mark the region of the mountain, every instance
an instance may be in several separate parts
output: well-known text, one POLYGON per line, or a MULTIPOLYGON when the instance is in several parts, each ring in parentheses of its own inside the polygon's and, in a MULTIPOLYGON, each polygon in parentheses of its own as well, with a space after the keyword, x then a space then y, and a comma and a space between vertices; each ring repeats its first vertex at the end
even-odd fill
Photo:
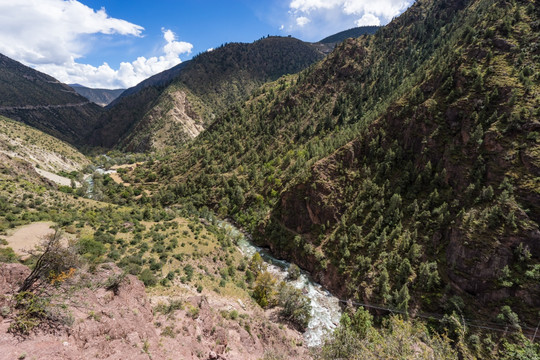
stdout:
POLYGON ((195 137, 213 121, 215 116, 232 104, 249 96, 251 92, 267 81, 275 80, 283 75, 295 73, 322 59, 324 55, 312 45, 293 38, 267 37, 251 44, 241 43, 230 43, 208 52, 202 53, 193 59, 155 76, 126 91, 107 108, 107 113, 100 119, 101 125, 92 136, 92 143, 97 146, 110 147, 116 146, 131 151, 142 151, 174 146, 195 137))
POLYGON ((0 114, 17 121, 25 123, 49 134, 75 145, 80 145, 84 144, 90 132, 94 127, 97 120, 103 111, 99 106, 91 103, 85 98, 76 93, 72 88, 47 75, 32 69, 20 63, 0 54, 0 114))
POLYGON ((419 0, 405 13, 372 36, 346 40, 321 62, 295 76, 286 77, 266 85, 243 104, 233 107, 183 150, 152 165, 152 170, 170 185, 153 188, 155 201, 165 206, 212 207, 220 216, 233 218, 273 252, 310 270, 318 280, 342 297, 410 312, 424 311, 458 313, 492 322, 507 323, 510 318, 532 327, 540 307, 540 188, 537 180, 540 173, 539 52, 537 44, 540 23, 537 9, 531 1, 500 2, 493 0, 419 0))
POLYGON ((361 26, 363 27, 358 27, 346 30, 327 37, 319 41, 319 43, 326 44, 332 44, 334 45, 343 41, 349 38, 357 38, 363 35, 372 35, 382 27, 379 26, 361 26))
POLYGON ((92 102, 101 106, 107 106, 117 98, 123 93, 125 89, 100 89, 90 88, 77 84, 70 84, 71 87, 79 94, 83 96, 92 102))

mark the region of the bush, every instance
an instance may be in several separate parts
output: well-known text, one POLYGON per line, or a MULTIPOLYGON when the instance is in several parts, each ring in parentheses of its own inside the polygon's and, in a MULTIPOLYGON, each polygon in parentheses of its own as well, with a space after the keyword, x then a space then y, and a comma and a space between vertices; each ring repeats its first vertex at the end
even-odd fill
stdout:
POLYGON ((279 285, 278 301, 278 305, 282 307, 280 315, 297 325, 303 332, 306 329, 311 318, 311 302, 307 297, 302 294, 301 290, 295 288, 283 282, 279 285))
POLYGON ((40 246, 37 250, 28 252, 37 259, 32 271, 23 282, 18 291, 20 293, 29 291, 40 292, 48 286, 61 283, 71 277, 74 273, 79 264, 79 259, 75 251, 72 247, 65 247, 61 245, 62 232, 57 228, 53 234, 45 236, 40 246))
POLYGON ((46 308, 49 306, 50 302, 48 298, 36 295, 32 292, 24 291, 15 295, 15 308, 19 311, 8 328, 8 332, 21 335, 27 335, 43 321, 47 318, 47 313, 46 308))
POLYGON ((12 263, 17 262, 18 258, 12 248, 8 247, 6 248, 0 248, 0 263, 12 263))
POLYGON ((296 280, 300 277, 301 273, 301 271, 299 267, 296 264, 292 263, 291 264, 288 269, 287 275, 287 279, 290 280, 296 280))
POLYGON ((139 276, 139 279, 143 282, 145 286, 149 287, 154 286, 156 285, 158 281, 151 270, 147 268, 143 270, 139 276))
POLYGON ((107 280, 104 286, 106 290, 111 291, 116 295, 118 295, 119 289, 121 284, 127 279, 126 277, 126 273, 123 272, 123 273, 111 275, 107 280))
POLYGON ((253 292, 253 297, 261 307, 265 308, 274 304, 275 304, 275 289, 276 279, 270 272, 264 271, 258 275, 255 281, 255 286, 253 292))
POLYGON ((88 254, 90 258, 95 259, 105 254, 106 250, 103 244, 91 238, 85 238, 80 239, 78 243, 78 248, 79 254, 84 255, 88 254))
POLYGON ((365 322, 366 318, 365 313, 360 316, 364 321, 366 336, 362 337, 355 329, 354 321, 344 314, 340 325, 329 338, 325 340, 323 345, 314 355, 315 359, 353 359, 357 360, 364 359, 425 359, 456 360, 460 357, 452 346, 449 339, 430 333, 427 328, 420 324, 402 320, 399 316, 392 316, 387 321, 387 327, 379 330, 371 327, 365 322))

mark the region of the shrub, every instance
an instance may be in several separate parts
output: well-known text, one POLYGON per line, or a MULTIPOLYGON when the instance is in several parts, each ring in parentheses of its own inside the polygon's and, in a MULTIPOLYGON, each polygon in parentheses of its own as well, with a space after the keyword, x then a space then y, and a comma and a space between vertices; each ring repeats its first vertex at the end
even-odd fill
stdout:
POLYGON ((106 250, 104 245, 100 242, 93 240, 95 239, 85 237, 80 239, 78 243, 78 248, 79 254, 84 255, 88 254, 91 259, 95 259, 105 254, 106 250))
POLYGON ((255 286, 253 292, 253 297, 261 307, 265 308, 275 303, 275 289, 276 279, 270 272, 264 271, 258 275, 255 281, 255 286))
POLYGON ((31 331, 47 318, 47 313, 46 308, 50 305, 50 300, 46 297, 39 296, 31 292, 25 291, 15 294, 15 308, 19 311, 8 328, 8 332, 21 335, 29 335, 31 331))
POLYGON ((282 307, 280 315, 297 325, 303 332, 306 329, 311 318, 311 302, 306 296, 302 294, 301 290, 295 288, 283 282, 280 283, 278 295, 278 305, 282 307))
POLYGON ((147 268, 143 270, 139 276, 139 279, 143 282, 145 286, 152 286, 156 285, 158 281, 156 277, 155 277, 153 273, 150 269, 147 268))
POLYGON ((12 248, 8 247, 6 248, 0 248, 0 263, 12 263, 17 262, 18 258, 12 248))
POLYGON ((287 278, 289 280, 296 280, 300 277, 301 271, 299 267, 295 264, 293 263, 288 267, 287 278))
POLYGON ((109 277, 106 281, 104 286, 106 290, 111 291, 116 295, 118 295, 119 290, 120 286, 123 282, 127 280, 125 271, 119 274, 114 274, 109 277))
POLYGON ((37 259, 32 271, 23 282, 18 291, 20 293, 30 291, 40 291, 49 285, 64 281, 73 274, 79 263, 79 259, 75 251, 72 247, 65 247, 61 245, 62 232, 57 228, 54 233, 45 236, 40 246, 37 250, 28 252, 37 259))

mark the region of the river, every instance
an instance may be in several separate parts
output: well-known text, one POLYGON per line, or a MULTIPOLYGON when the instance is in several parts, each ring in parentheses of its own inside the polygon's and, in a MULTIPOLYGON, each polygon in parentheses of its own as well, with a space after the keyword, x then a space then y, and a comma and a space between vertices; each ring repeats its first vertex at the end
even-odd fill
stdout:
POLYGON ((87 184, 87 188, 86 197, 90 199, 94 199, 94 174, 97 173, 101 175, 107 174, 116 173, 116 170, 105 170, 101 168, 96 168, 94 172, 90 174, 88 174, 84 176, 84 180, 87 184))
POLYGON ((274 258, 269 252, 262 248, 255 246, 252 242, 250 236, 245 234, 228 222, 220 222, 220 226, 226 230, 230 236, 236 239, 239 249, 246 257, 251 258, 257 251, 266 263, 269 271, 279 279, 284 281, 302 291, 311 300, 311 319, 304 334, 304 338, 308 346, 316 346, 321 344, 325 335, 332 332, 336 328, 339 323, 342 311, 339 305, 339 299, 326 290, 319 284, 313 281, 309 273, 302 271, 300 277, 296 280, 291 281, 287 279, 288 270, 290 263, 274 258))
MULTIPOLYGON (((235 240, 241 252, 249 259, 257 252, 259 253, 267 265, 267 269, 277 278, 301 290, 311 300, 311 318, 304 334, 304 338, 308 346, 317 346, 321 344, 326 334, 330 333, 336 328, 339 323, 342 312, 339 303, 339 299, 333 295, 312 279, 309 273, 303 271, 297 280, 291 280, 287 279, 289 263, 285 261, 274 258, 268 251, 253 244, 250 236, 245 234, 233 225, 225 221, 220 221, 213 218, 218 224, 222 228, 235 240)), ((88 185, 87 197, 93 198, 93 174, 86 177, 88 185)), ((113 172, 97 168, 96 172, 103 174, 113 172)))

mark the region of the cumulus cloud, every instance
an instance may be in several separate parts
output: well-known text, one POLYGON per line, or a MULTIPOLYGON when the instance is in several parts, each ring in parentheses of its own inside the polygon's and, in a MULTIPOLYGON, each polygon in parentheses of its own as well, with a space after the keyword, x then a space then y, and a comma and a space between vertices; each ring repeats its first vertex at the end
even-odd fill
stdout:
POLYGON ((289 0, 289 23, 282 30, 286 30, 294 33, 295 32, 304 37, 313 40, 318 40, 323 36, 327 36, 335 32, 356 26, 379 25, 388 23, 394 17, 399 15, 412 4, 414 0, 303 0, 289 0), (309 19, 309 22, 297 20, 303 18, 309 19))
POLYGON ((0 51, 6 55, 31 64, 50 63, 61 64, 74 58, 81 57, 85 51, 83 42, 79 41, 82 36, 96 33, 140 36, 144 28, 126 21, 109 17, 104 9, 95 11, 77 1, 51 0, 0 0, 0 51))
POLYGON ((380 26, 381 22, 379 18, 372 14, 368 13, 366 13, 358 20, 354 23, 359 27, 364 26, 380 26))
POLYGON ((176 41, 176 37, 172 30, 163 30, 163 37, 166 43, 162 48, 164 55, 157 57, 153 57, 147 58, 142 56, 131 62, 122 62, 117 70, 113 69, 106 63, 98 67, 86 64, 81 64, 74 61, 68 62, 61 65, 53 64, 45 64, 36 66, 37 69, 53 76, 63 82, 83 84, 87 86, 99 88, 126 88, 131 87, 151 76, 181 63, 180 54, 191 52, 193 45, 186 42, 176 41))
POLYGON ((91 50, 91 38, 97 34, 141 37, 144 28, 124 20, 110 17, 103 8, 97 11, 75 0, 0 0, 0 52, 8 56, 49 74, 64 82, 73 83, 80 83, 87 86, 109 88, 130 87, 150 76, 167 69, 181 62, 179 55, 191 52, 193 46, 187 42, 177 41, 175 34, 170 30, 162 29, 165 42, 162 55, 148 58, 140 57, 130 62, 122 62, 117 69, 113 69, 105 62, 100 66, 94 66, 77 62, 91 50))
POLYGON ((385 17, 383 18, 390 19, 399 14, 409 6, 413 1, 401 0, 379 0, 375 1, 371 0, 292 0, 290 4, 291 9, 307 13, 320 10, 338 9, 349 15, 358 15, 368 13, 385 17))
POLYGON ((303 12, 307 12, 308 13, 313 10, 325 9, 329 9, 339 5, 344 1, 338 0, 293 0, 290 4, 290 8, 293 9, 299 10, 303 12))
POLYGON ((296 18, 296 24, 301 27, 305 26, 306 25, 310 22, 310 19, 304 16, 299 16, 301 17, 296 18))

